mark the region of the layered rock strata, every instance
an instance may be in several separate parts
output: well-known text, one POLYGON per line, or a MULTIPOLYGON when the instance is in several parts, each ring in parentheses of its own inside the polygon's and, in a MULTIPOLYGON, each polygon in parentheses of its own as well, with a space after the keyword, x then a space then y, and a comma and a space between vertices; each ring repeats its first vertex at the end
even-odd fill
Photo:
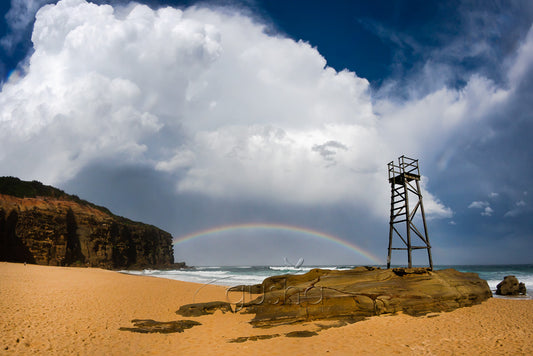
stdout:
POLYGON ((165 334, 178 332, 179 333, 183 332, 185 329, 189 329, 193 327, 202 324, 198 322, 190 320, 179 320, 175 321, 163 322, 155 321, 151 319, 135 319, 131 321, 134 325, 133 327, 120 327, 119 330, 124 331, 128 331, 140 333, 160 333, 165 334))
POLYGON ((109 210, 84 201, 52 187, 44 186, 38 182, 23 182, 10 177, 9 185, 5 185, 6 178, 0 178, 0 188, 0 192, 12 194, 0 194, 0 260, 12 262, 23 262, 47 265, 100 267, 109 269, 170 267, 174 264, 172 238, 170 234, 156 227, 113 215, 109 210), (40 192, 48 196, 39 196, 40 192), (31 198, 24 195, 36 195, 31 198))
POLYGON ((216 301, 212 301, 214 302, 198 303, 183 305, 175 313, 182 316, 191 317, 191 316, 195 317, 205 315, 214 314, 218 310, 222 311, 222 313, 233 312, 230 302, 216 301))
POLYGON ((256 326, 265 326, 321 319, 343 319, 356 321, 365 317, 389 313, 403 312, 412 315, 422 315, 432 312, 450 311, 462 307, 478 304, 492 296, 488 283, 473 273, 462 273, 452 269, 433 271, 422 268, 413 268, 383 269, 368 267, 359 267, 354 269, 345 271, 314 269, 303 275, 287 275, 270 277, 264 280, 262 284, 247 288, 241 286, 230 289, 230 292, 243 293, 248 289, 256 293, 260 291, 260 296, 250 302, 237 306, 237 310, 254 313, 256 317, 250 322, 256 326))

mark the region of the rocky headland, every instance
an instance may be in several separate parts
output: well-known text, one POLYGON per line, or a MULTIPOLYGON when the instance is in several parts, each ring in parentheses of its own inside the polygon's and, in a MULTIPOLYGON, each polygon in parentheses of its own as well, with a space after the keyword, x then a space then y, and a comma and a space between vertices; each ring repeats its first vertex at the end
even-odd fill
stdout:
POLYGON ((488 283, 473 273, 464 273, 451 269, 433 271, 425 268, 404 268, 384 269, 369 267, 358 267, 351 270, 330 270, 314 269, 303 275, 287 275, 268 277, 260 285, 232 287, 229 291, 235 293, 248 293, 258 295, 254 300, 236 306, 236 310, 256 314, 251 323, 255 326, 267 326, 324 319, 337 319, 349 321, 358 321, 370 316, 402 312, 411 315, 423 315, 434 312, 448 311, 481 303, 492 296, 488 283))
POLYGON ((132 221, 113 214, 107 209, 83 200, 74 195, 70 195, 58 189, 36 181, 28 182, 12 177, 0 177, 0 261, 33 263, 43 265, 100 267, 109 269, 166 268, 186 267, 184 263, 174 264, 172 235, 154 226, 132 221))

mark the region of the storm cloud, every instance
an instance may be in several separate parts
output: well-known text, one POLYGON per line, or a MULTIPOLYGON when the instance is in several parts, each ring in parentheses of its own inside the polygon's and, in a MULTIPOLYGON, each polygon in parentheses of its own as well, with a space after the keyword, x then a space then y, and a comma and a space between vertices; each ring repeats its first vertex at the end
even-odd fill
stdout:
MULTIPOLYGON (((375 91, 367 80, 346 69, 337 72, 317 49, 304 40, 295 40, 269 30, 265 23, 240 11, 213 7, 165 8, 154 9, 142 4, 99 5, 81 0, 63 0, 38 10, 32 34, 33 51, 20 71, 4 83, 0 95, 0 173, 60 186, 82 188, 77 181, 93 169, 110 178, 120 170, 142 172, 160 185, 161 207, 178 214, 158 222, 175 235, 203 226, 196 222, 171 223, 168 219, 180 219, 177 211, 193 210, 211 219, 205 226, 237 220, 283 220, 279 211, 291 210, 297 224, 307 224, 295 214, 342 209, 365 212, 371 221, 387 221, 390 191, 386 181, 385 163, 403 154, 421 159, 425 208, 430 219, 456 223, 457 206, 488 217, 499 214, 511 218, 529 206, 529 199, 516 196, 506 211, 501 212, 480 197, 471 197, 471 204, 457 205, 442 185, 444 171, 470 169, 487 169, 468 167, 474 144, 488 145, 532 123, 529 115, 500 129, 511 111, 523 106, 523 87, 531 92, 533 37, 532 28, 506 60, 504 72, 496 79, 482 72, 468 74, 462 86, 448 86, 445 79, 428 86, 424 78, 439 73, 435 63, 427 59, 424 76, 411 78, 410 86, 420 88, 415 95, 397 96, 386 90, 375 91), (228 214, 227 219, 215 217, 228 203, 236 214, 228 214), (257 214, 242 214, 253 206, 257 214)), ((346 225, 335 219, 336 227, 328 227, 347 239, 358 239, 339 227, 346 225)), ((114 189, 135 176, 134 172, 119 180, 107 181, 114 189)), ((124 206, 121 211, 142 220, 143 215, 124 206)), ((489 181, 486 194, 498 190, 489 181)), ((492 53, 483 46, 475 54, 492 53)), ((377 244, 371 242, 367 247, 375 251, 377 244)), ((359 230, 372 231, 368 226, 359 230)))

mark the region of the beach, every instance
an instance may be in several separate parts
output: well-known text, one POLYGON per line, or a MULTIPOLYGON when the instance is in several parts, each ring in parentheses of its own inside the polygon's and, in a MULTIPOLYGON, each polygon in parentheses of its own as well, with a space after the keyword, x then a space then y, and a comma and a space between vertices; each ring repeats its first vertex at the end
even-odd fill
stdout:
POLYGON ((216 312, 212 315, 196 317, 183 317, 174 313, 183 304, 227 299, 226 288, 222 286, 196 284, 153 277, 130 275, 101 269, 39 266, 0 262, 0 305, 2 316, 0 320, 0 353, 18 355, 30 354, 83 355, 107 354, 114 355, 140 354, 165 355, 177 354, 196 355, 254 354, 258 355, 315 354, 346 355, 386 355, 513 354, 533 354, 533 300, 490 299, 482 304, 445 313, 434 313, 419 317, 404 315, 385 315, 338 327, 331 327, 335 322, 320 321, 266 328, 254 328, 249 323, 253 315, 216 312), (152 319, 158 321, 193 320, 202 323, 180 333, 162 334, 145 334, 121 330, 132 326, 132 319, 152 319), (286 337, 287 333, 306 330, 319 333, 311 337, 286 337), (238 338, 269 335, 269 339, 229 342, 238 338))

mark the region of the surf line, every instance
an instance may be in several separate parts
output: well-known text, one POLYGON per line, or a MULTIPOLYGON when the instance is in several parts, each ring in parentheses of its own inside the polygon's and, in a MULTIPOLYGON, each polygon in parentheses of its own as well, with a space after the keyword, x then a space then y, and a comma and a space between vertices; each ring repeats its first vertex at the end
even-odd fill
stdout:
POLYGON ((378 266, 382 263, 377 257, 353 243, 341 239, 335 236, 322 232, 302 227, 282 224, 268 223, 244 223, 242 224, 222 225, 184 235, 173 240, 173 245, 177 244, 197 238, 214 234, 232 231, 247 230, 271 230, 286 231, 306 235, 314 236, 324 240, 327 240, 347 248, 368 259, 378 266))

